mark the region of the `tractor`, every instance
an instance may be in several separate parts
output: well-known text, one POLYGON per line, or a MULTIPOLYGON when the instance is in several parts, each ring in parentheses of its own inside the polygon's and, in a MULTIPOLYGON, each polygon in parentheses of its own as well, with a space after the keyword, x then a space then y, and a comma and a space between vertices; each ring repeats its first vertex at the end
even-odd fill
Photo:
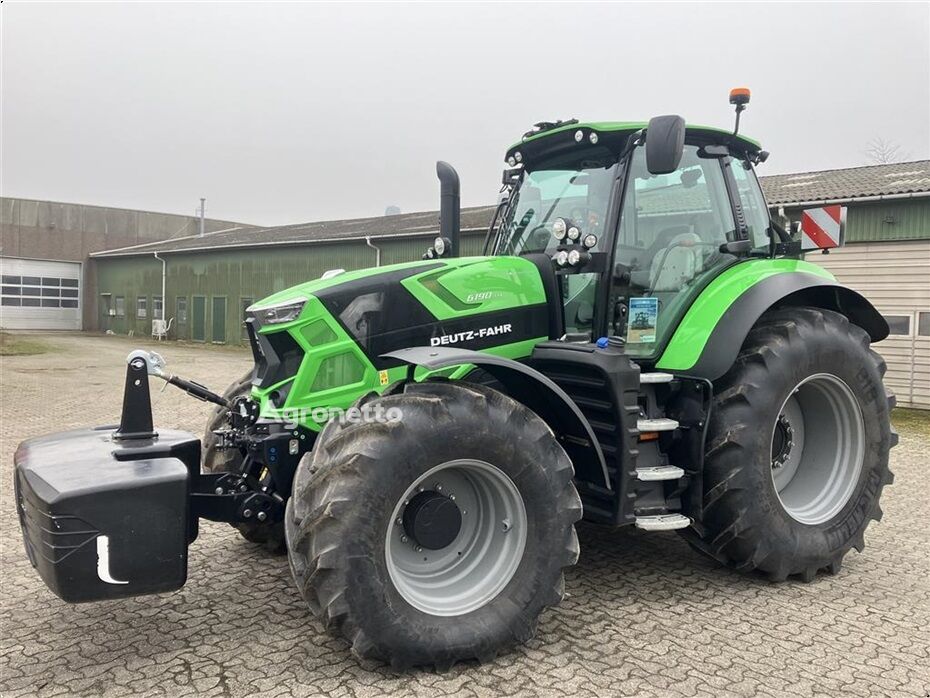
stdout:
POLYGON ((16 501, 28 556, 47 586, 68 602, 90 601, 177 590, 186 582, 188 550, 202 518, 231 523, 249 542, 286 554, 299 593, 328 630, 345 638, 356 654, 403 668, 489 660, 532 637, 541 614, 564 597, 564 574, 579 558, 576 522, 651 532, 676 530, 692 548, 730 568, 777 581, 837 573, 850 548, 863 549, 865 527, 881 517, 880 494, 892 480, 888 451, 898 441, 889 421, 894 400, 881 383, 886 365, 870 345, 886 337, 889 326, 868 300, 804 257, 798 228, 772 218, 753 169, 769 157, 757 142, 738 133, 749 92, 731 92, 737 120, 733 130, 690 125, 674 114, 640 122, 541 122, 506 151, 501 194, 479 256, 460 257, 459 181, 451 165, 436 164, 441 186, 440 234, 421 260, 353 271, 337 270, 254 303, 245 322, 255 367, 221 394, 169 372, 162 356, 137 349, 128 358, 120 423, 26 440, 16 451, 16 501), (162 379, 216 406, 203 438, 152 425, 149 377, 162 379))

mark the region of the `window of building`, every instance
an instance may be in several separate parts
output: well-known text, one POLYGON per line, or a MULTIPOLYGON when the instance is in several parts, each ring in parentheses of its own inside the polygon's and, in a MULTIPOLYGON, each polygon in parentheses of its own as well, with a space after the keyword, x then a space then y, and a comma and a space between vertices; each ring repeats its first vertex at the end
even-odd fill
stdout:
POLYGON ((152 300, 153 300, 152 308, 153 312, 153 319, 164 319, 163 300, 162 296, 153 296, 152 300))
POLYGON ((0 303, 4 306, 17 306, 55 308, 79 308, 79 280, 70 278, 21 276, 15 275, 2 275, 2 286, 0 286, 0 303))
POLYGON ((177 297, 176 304, 176 319, 178 324, 187 324, 188 318, 187 301, 187 297, 177 297))
POLYGON ((930 336, 930 312, 918 312, 918 336, 925 337, 930 336))
POLYGON ((115 296, 114 300, 115 316, 118 317, 125 317, 125 300, 124 296, 115 296))
POLYGON ((883 315, 889 326, 889 336, 910 336, 911 332, 911 315, 883 315))
POLYGON ((137 319, 145 319, 147 316, 147 297, 137 297, 137 319))

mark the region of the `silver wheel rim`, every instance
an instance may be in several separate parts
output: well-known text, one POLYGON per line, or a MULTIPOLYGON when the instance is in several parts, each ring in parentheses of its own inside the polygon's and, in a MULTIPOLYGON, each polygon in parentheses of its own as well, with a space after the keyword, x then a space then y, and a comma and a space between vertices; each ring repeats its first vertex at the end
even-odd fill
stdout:
POLYGON ((395 506, 386 533, 386 565, 393 585, 405 600, 419 610, 437 616, 458 616, 480 608, 497 596, 513 577, 523 556, 527 534, 527 518, 523 500, 513 481, 497 467, 480 460, 461 459, 446 462, 432 468, 411 485, 395 506), (438 550, 422 548, 411 536, 403 524, 404 512, 410 501, 420 493, 433 491, 455 502, 461 515, 461 527, 451 543, 438 550))
POLYGON ((846 383, 832 374, 821 373, 807 377, 796 386, 784 402, 773 427, 772 436, 771 470, 773 483, 780 502, 790 516, 803 524, 816 525, 832 519, 845 507, 855 490, 864 460, 864 423, 858 401, 846 383))

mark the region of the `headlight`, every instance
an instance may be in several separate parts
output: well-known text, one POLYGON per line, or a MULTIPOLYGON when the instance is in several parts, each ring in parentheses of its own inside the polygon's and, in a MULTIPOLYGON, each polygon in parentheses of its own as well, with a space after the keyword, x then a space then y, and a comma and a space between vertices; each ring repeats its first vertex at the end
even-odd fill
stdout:
POLYGON ((556 255, 555 259, 557 264, 560 266, 565 266, 568 262, 568 253, 564 250, 560 250, 556 255))
POLYGON ((446 250, 445 239, 442 237, 437 237, 434 241, 433 248, 438 255, 443 256, 446 250))
POLYGON ((552 227, 553 233, 557 240, 561 240, 565 237, 568 227, 568 226, 564 218, 556 218, 553 223, 552 227))
POLYGON ((260 325, 266 325, 279 324, 291 321, 297 318, 300 314, 307 301, 307 298, 298 298, 263 307, 251 306, 247 311, 255 314, 258 319, 260 325))
POLYGON ((570 240, 577 241, 581 235, 580 230, 577 226, 572 226, 568 228, 567 235, 570 240))
POLYGON ((589 234, 584 237, 583 242, 584 247, 588 249, 594 248, 597 244, 598 240, 597 236, 593 234, 589 234))
POLYGON ((568 253, 567 257, 567 261, 569 265, 575 266, 581 261, 582 257, 581 252, 577 249, 573 249, 568 253))

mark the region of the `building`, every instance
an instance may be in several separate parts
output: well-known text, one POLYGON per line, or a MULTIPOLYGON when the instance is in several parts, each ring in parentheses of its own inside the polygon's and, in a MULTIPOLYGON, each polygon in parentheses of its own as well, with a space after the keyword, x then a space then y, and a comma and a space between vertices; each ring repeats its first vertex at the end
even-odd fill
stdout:
MULTIPOLYGON (((87 264, 90 252, 190 235, 197 232, 200 222, 198 217, 47 201, 0 197, 0 272, 2 276, 2 294, 0 298, 0 329, 56 329, 77 330, 96 327, 95 309, 97 296, 93 265, 87 264)), ((244 227, 234 222, 204 219, 205 232, 244 227)))
MULTIPOLYGON (((354 269, 420 259, 437 235, 438 213, 428 212, 257 229, 221 231, 203 237, 191 236, 91 254, 99 281, 96 328, 121 333, 150 334, 154 309, 161 307, 163 283, 167 300, 167 318, 173 318, 170 336, 179 339, 225 343, 244 342, 243 317, 245 308, 271 293, 319 276, 329 269, 354 269)), ((462 209, 462 254, 480 254, 493 207, 462 209)))
POLYGON ((827 254, 809 254, 808 258, 832 272, 841 282, 865 295, 886 318, 891 330, 890 337, 875 346, 887 363, 886 385, 894 391, 900 406, 930 408, 930 160, 764 177, 762 182, 769 206, 791 220, 799 220, 802 209, 837 203, 847 206, 846 245, 827 254))

